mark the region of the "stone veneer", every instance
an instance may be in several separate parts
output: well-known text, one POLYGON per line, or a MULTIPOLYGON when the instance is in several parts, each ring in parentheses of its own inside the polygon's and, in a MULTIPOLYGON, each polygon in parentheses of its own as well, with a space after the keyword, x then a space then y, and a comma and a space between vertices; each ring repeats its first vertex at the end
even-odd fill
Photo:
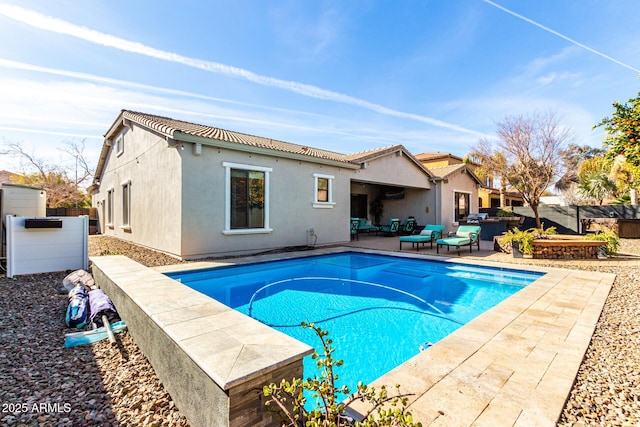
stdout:
POLYGON ((606 246, 606 242, 589 240, 577 239, 559 240, 561 239, 542 239, 533 241, 534 250, 533 255, 533 259, 557 259, 568 260, 591 259, 598 259, 600 252, 600 247, 606 246))
POLYGON ((123 256, 92 257, 92 271, 96 284, 109 295, 139 348, 147 358, 166 389, 192 427, 266 427, 279 425, 278 419, 265 411, 262 387, 267 384, 303 375, 303 357, 312 352, 312 348, 230 308, 156 271, 143 266, 123 256))

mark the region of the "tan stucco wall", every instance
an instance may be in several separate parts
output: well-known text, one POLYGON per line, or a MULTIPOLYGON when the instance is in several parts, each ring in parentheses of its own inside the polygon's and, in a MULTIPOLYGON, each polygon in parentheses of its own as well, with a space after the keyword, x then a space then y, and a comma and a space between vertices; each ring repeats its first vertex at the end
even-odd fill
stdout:
POLYGON ((115 151, 115 144, 111 147, 98 190, 93 197, 93 204, 98 210, 102 233, 175 255, 180 255, 181 219, 181 178, 180 157, 184 152, 168 144, 164 138, 134 124, 129 128, 123 128, 124 150, 119 157, 115 151), (122 184, 131 180, 131 214, 129 231, 122 228, 122 184), (114 188, 114 220, 112 226, 107 226, 105 217, 107 192, 110 188, 114 188))
POLYGON ((359 181, 398 186, 403 187, 410 187, 424 189, 430 189, 429 176, 423 171, 411 160, 404 155, 397 156, 395 152, 383 157, 367 162, 367 168, 356 170, 353 179, 359 181))
MULTIPOLYGON (((184 228, 182 252, 184 257, 200 257, 210 254, 231 254, 314 243, 315 239, 308 237, 308 230, 313 228, 317 239, 316 244, 321 245, 343 242, 350 240, 349 227, 350 198, 349 189, 349 180, 354 170, 301 161, 203 146, 201 155, 186 154, 183 158, 183 195, 182 199, 184 228), (227 235, 223 234, 225 217, 225 169, 222 162, 228 162, 254 166, 272 168, 269 179, 269 212, 271 233, 239 235, 227 235), (314 173, 334 176, 333 185, 333 208, 314 208, 314 173)), ((192 153, 190 146, 183 152, 192 153)))
POLYGON ((447 177, 448 183, 441 182, 439 185, 441 193, 441 203, 440 207, 442 216, 440 220, 441 224, 445 226, 445 232, 457 230, 457 226, 454 222, 454 192, 470 193, 470 213, 478 213, 478 191, 475 180, 467 173, 455 173, 447 177))
MULTIPOLYGON (((404 199, 394 200, 383 200, 384 211, 381 220, 381 224, 387 224, 390 218, 399 218, 404 221, 409 216, 414 216, 420 226, 428 223, 432 223, 435 217, 433 208, 430 204, 431 197, 430 194, 432 190, 426 190, 409 188, 405 190, 405 195, 404 199), (427 213, 427 207, 429 207, 429 212, 427 213)), ((367 219, 375 222, 373 216, 368 212, 371 202, 377 197, 380 188, 375 184, 371 184, 351 181, 351 194, 366 194, 368 203, 367 212, 367 219)))

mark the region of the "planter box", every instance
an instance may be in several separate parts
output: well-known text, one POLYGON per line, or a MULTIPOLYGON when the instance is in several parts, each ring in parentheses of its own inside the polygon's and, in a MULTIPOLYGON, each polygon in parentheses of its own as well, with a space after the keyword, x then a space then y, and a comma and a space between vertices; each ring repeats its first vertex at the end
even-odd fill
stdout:
POLYGON ((582 239, 578 236, 563 236, 562 238, 558 238, 534 240, 533 244, 534 248, 533 259, 597 259, 601 257, 601 252, 600 248, 608 244, 603 241, 586 240, 582 239))

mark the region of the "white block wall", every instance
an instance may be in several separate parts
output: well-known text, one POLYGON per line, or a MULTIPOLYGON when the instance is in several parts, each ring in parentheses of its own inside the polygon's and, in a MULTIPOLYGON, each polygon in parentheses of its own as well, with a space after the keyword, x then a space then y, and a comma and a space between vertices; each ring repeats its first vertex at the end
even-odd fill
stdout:
POLYGON ((25 217, 6 216, 7 236, 7 278, 17 275, 69 270, 88 269, 88 228, 89 218, 85 216, 81 217, 62 217, 62 228, 40 229, 25 229, 25 217))

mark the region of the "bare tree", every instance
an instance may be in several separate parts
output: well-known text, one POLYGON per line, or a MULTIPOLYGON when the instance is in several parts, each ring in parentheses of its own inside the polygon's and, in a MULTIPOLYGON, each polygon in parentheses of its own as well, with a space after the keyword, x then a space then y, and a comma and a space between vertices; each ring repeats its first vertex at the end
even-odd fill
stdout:
POLYGON ((570 139, 569 129, 560 125, 559 120, 555 112, 541 113, 536 113, 529 115, 507 116, 501 121, 497 123, 497 135, 500 139, 494 146, 489 140, 482 140, 476 149, 471 152, 470 157, 478 160, 488 169, 507 183, 511 187, 518 191, 527 205, 533 209, 538 229, 542 226, 538 210, 540 198, 556 177, 560 175, 562 164, 561 151, 570 139))
POLYGON ((22 175, 17 179, 16 183, 44 188, 47 192, 47 207, 56 207, 85 206, 89 204, 88 196, 82 189, 83 184, 92 178, 91 169, 84 154, 85 141, 67 141, 61 151, 76 162, 72 166, 56 164, 27 150, 19 143, 5 142, 1 153, 20 158, 24 162, 22 175))

